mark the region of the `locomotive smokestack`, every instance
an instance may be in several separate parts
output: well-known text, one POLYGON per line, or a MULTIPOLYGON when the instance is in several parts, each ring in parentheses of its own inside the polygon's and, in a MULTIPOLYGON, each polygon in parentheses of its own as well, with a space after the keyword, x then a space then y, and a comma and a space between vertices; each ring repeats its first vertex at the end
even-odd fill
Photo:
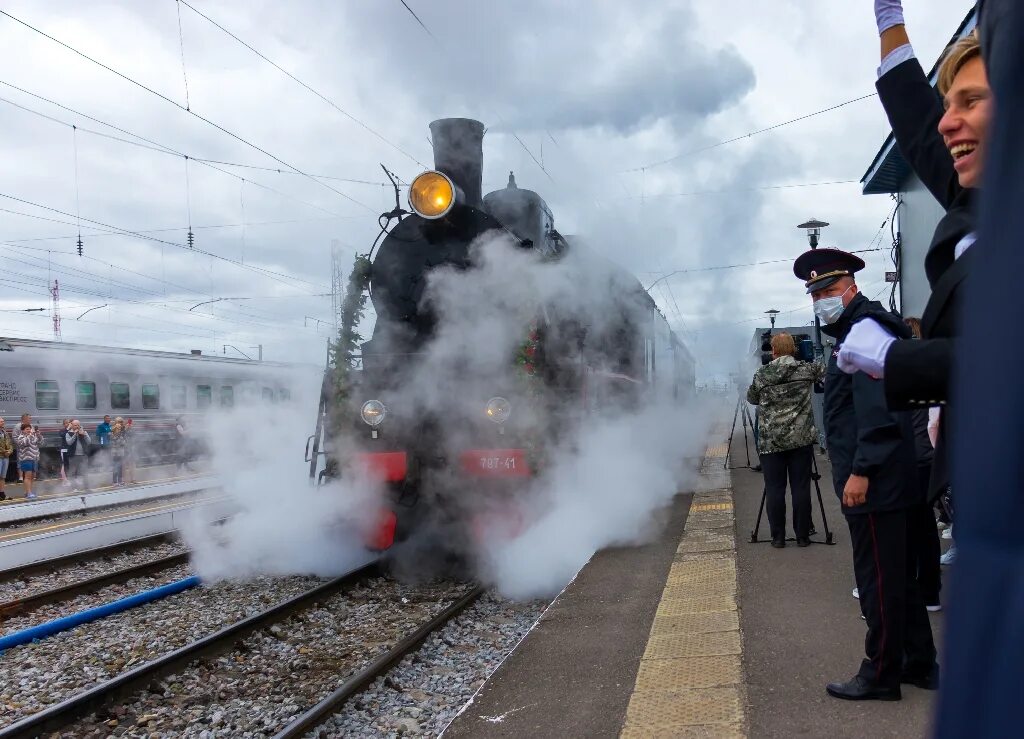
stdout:
POLYGON ((482 200, 482 168, 483 162, 482 143, 484 132, 484 125, 477 120, 462 118, 447 118, 433 121, 430 126, 434 156, 435 169, 447 174, 462 190, 466 197, 466 204, 475 207, 480 207, 482 200))

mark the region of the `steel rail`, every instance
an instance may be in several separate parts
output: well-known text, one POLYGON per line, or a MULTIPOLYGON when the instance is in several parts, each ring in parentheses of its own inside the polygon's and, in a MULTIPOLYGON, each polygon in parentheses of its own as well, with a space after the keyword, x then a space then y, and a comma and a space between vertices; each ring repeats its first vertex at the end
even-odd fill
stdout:
POLYGON ((91 592, 107 585, 124 582, 138 576, 171 568, 188 561, 189 551, 153 560, 95 576, 72 583, 0 603, 0 622, 17 614, 33 610, 45 604, 62 601, 83 593, 91 592))
POLYGON ((0 582, 45 570, 55 569, 68 564, 96 558, 123 551, 146 547, 160 543, 172 541, 177 537, 177 530, 144 536, 70 554, 60 556, 6 569, 0 571, 0 582))
POLYGON ((44 709, 0 730, 0 739, 8 739, 34 737, 58 731, 118 698, 127 697, 144 688, 160 677, 180 671, 198 658, 219 654, 230 649, 234 644, 267 625, 281 620, 341 588, 379 573, 378 560, 374 560, 349 572, 211 634, 128 671, 68 699, 44 709))
POLYGON ((350 698, 363 690, 401 661, 406 656, 416 650, 432 632, 450 621, 478 599, 484 592, 483 587, 477 586, 447 607, 361 670, 350 677, 337 689, 275 735, 273 739, 293 739, 303 736, 320 724, 329 716, 335 713, 350 698))

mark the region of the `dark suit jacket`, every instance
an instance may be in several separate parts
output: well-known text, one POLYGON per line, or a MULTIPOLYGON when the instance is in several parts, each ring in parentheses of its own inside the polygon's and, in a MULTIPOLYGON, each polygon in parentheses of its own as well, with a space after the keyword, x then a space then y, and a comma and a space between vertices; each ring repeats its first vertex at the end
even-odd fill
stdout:
POLYGON ((1024 4, 1019 0, 986 0, 980 10, 981 41, 996 104, 989 135, 979 219, 979 239, 973 272, 966 280, 962 309, 963 336, 957 354, 953 401, 962 412, 952 430, 953 482, 957 495, 955 531, 958 549, 953 597, 947 603, 942 689, 935 731, 937 739, 1002 737, 1020 727, 1024 638, 1020 616, 1024 611, 1024 453, 1024 391, 1019 372, 1024 363, 1024 326, 1019 319, 1020 280, 1024 270, 1024 48, 1024 4))
MULTIPOLYGON (((972 204, 975 192, 961 187, 950 155, 937 128, 944 111, 940 96, 931 86, 918 60, 911 59, 895 67, 878 80, 877 89, 893 129, 894 136, 901 152, 921 181, 947 212, 936 228, 925 262, 925 270, 933 291, 922 317, 922 340, 896 342, 886 355, 884 384, 887 403, 892 410, 917 409, 935 405, 944 406, 948 402, 961 287, 972 261, 971 250, 955 261, 955 248, 962 238, 973 230, 972 204)), ((950 409, 945 409, 943 414, 930 487, 931 496, 937 496, 949 482, 945 435, 950 409)))

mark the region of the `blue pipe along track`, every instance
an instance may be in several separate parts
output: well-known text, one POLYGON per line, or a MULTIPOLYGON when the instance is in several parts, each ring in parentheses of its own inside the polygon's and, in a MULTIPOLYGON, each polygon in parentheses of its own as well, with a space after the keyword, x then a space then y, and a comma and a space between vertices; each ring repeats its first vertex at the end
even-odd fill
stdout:
POLYGON ((12 647, 29 643, 101 618, 121 612, 137 606, 187 590, 200 584, 200 579, 197 575, 186 578, 148 590, 105 604, 0 637, 0 652, 12 647))

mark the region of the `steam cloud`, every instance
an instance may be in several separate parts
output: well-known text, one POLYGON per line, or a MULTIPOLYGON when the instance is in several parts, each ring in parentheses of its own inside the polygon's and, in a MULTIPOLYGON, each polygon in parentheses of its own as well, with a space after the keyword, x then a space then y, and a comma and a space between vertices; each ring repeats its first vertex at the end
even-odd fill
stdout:
MULTIPOLYGON (((642 542, 657 531, 660 511, 686 483, 702 450, 710 414, 694 401, 684 408, 670 399, 670 388, 657 384, 648 401, 637 406, 582 414, 578 395, 548 393, 533 411, 533 422, 558 417, 569 431, 556 438, 542 438, 548 464, 514 493, 493 491, 470 481, 458 503, 463 514, 484 521, 461 545, 472 554, 481 580, 518 599, 555 594, 600 547, 642 542)), ((586 323, 589 337, 610 337, 623 313, 640 309, 620 296, 631 278, 578 247, 559 262, 543 263, 530 251, 514 248, 508 238, 488 234, 472 245, 476 267, 470 270, 438 269, 429 274, 425 300, 439 320, 433 338, 387 398, 390 414, 431 412, 450 419, 481 412, 483 402, 517 382, 510 360, 526 335, 526 325, 539 313, 574 317, 586 323)), ((314 419, 315 401, 307 397, 286 416, 262 417, 242 410, 213 424, 211 438, 226 488, 242 510, 211 538, 209 531, 189 536, 196 566, 203 577, 240 577, 262 572, 338 573, 362 555, 362 534, 380 501, 380 491, 363 481, 346 478, 319 490, 307 486, 308 466, 302 462, 302 450, 314 419)), ((434 441, 449 455, 474 444, 457 422, 434 441)), ((670 359, 662 357, 659 365, 664 383, 670 359)), ((526 413, 522 402, 512 412, 526 413)))

